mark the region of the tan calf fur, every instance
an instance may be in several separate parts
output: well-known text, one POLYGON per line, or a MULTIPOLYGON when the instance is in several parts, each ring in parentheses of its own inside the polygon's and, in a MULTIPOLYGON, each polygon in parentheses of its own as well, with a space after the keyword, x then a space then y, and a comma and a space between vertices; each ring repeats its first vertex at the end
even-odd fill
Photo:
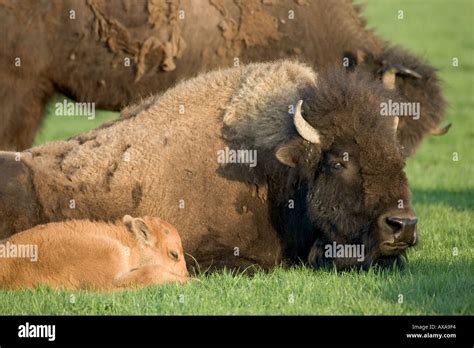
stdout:
POLYGON ((33 228, 19 233, 0 242, 0 288, 9 289, 29 288, 44 285, 54 288, 73 290, 83 289, 101 291, 109 291, 129 287, 141 287, 170 282, 186 282, 189 278, 184 258, 181 240, 177 231, 173 226, 160 219, 151 217, 135 218, 125 215, 121 221, 116 223, 93 222, 88 220, 75 220, 39 225, 33 228))

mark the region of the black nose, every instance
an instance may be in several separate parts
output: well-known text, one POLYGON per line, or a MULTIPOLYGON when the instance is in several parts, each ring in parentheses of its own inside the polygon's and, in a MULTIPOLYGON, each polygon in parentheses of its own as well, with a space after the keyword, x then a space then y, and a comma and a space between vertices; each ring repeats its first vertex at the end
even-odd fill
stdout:
POLYGON ((416 231, 417 217, 393 217, 386 217, 385 222, 388 226, 393 232, 395 238, 395 242, 398 243, 402 242, 413 246, 416 242, 416 231))

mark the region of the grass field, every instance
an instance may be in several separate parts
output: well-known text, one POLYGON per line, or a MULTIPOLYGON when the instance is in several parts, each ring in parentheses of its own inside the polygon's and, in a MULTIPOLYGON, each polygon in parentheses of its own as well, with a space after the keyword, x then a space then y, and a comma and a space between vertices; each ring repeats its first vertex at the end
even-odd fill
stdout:
MULTIPOLYGON (((474 20, 474 2, 470 0, 436 0, 398 1, 370 1, 367 6, 366 15, 370 24, 380 35, 413 51, 440 69, 446 95, 450 103, 447 120, 454 124, 447 136, 427 139, 415 156, 408 161, 407 171, 419 220, 419 229, 422 240, 421 246, 409 252, 409 263, 405 271, 387 270, 380 272, 349 272, 341 274, 326 270, 314 271, 302 268, 277 269, 268 274, 258 273, 252 277, 227 273, 200 276, 200 281, 184 286, 170 285, 137 291, 129 291, 108 295, 80 292, 76 293, 60 292, 44 289, 16 292, 0 292, 0 314, 295 314, 474 314, 474 168, 473 164, 474 114, 473 86, 474 58, 473 24, 474 20), (459 67, 452 67, 452 57, 459 58, 459 67), (404 20, 397 19, 399 9, 404 11, 404 20), (458 153, 459 161, 453 161, 453 152, 458 153)), ((62 139, 74 134, 94 127, 108 119, 116 117, 115 113, 103 112, 93 122, 79 118, 60 118, 49 115, 36 140, 37 144, 56 139, 62 139)))

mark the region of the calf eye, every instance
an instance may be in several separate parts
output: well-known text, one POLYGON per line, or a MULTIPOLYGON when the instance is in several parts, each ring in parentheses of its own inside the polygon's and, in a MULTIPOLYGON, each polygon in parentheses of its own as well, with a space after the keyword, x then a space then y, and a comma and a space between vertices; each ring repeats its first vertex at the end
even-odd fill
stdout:
POLYGON ((169 253, 169 254, 171 257, 172 258, 177 261, 179 259, 179 255, 178 252, 177 252, 173 250, 172 249, 169 253))
POLYGON ((343 168, 343 165, 339 162, 334 162, 336 163, 332 163, 331 167, 333 168, 331 169, 338 170, 339 170, 343 168))

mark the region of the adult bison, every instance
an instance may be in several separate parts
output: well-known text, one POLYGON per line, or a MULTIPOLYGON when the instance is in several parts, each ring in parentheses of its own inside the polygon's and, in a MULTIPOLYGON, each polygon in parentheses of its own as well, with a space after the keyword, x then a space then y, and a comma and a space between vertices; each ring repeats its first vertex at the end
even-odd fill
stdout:
POLYGON ((114 220, 126 214, 157 216, 175 225, 180 231, 184 248, 202 267, 243 267, 253 264, 270 267, 281 262, 307 261, 314 267, 333 263, 339 268, 400 263, 404 249, 416 243, 416 218, 410 206, 409 190, 404 172, 404 156, 396 136, 397 118, 380 116, 381 103, 401 100, 395 91, 385 89, 364 72, 346 73, 336 68, 317 75, 310 68, 297 62, 280 61, 273 63, 262 63, 212 72, 182 83, 164 93, 124 110, 120 118, 99 128, 64 141, 49 143, 21 153, 1 152, 0 210, 3 214, 1 229, 3 236, 49 221, 84 218, 114 220), (337 245, 362 247, 363 257, 329 250, 337 245))
POLYGON ((445 104, 434 69, 402 50, 391 47, 367 29, 357 7, 347 0, 332 1, 206 0, 150 0, 146 1, 54 0, 44 2, 4 0, 0 2, 0 30, 4 36, 0 52, 0 75, 3 82, 0 88, 0 149, 25 149, 31 145, 42 116, 45 103, 56 90, 82 102, 93 102, 100 108, 117 110, 153 93, 165 90, 181 79, 192 77, 198 72, 243 63, 263 61, 286 57, 297 57, 319 70, 331 64, 353 68, 357 65, 369 70, 377 81, 387 69, 397 69, 399 73, 397 88, 408 101, 421 103, 421 116, 415 120, 408 117, 401 119, 398 135, 408 154, 413 152, 423 136, 436 130, 443 116, 445 104))

